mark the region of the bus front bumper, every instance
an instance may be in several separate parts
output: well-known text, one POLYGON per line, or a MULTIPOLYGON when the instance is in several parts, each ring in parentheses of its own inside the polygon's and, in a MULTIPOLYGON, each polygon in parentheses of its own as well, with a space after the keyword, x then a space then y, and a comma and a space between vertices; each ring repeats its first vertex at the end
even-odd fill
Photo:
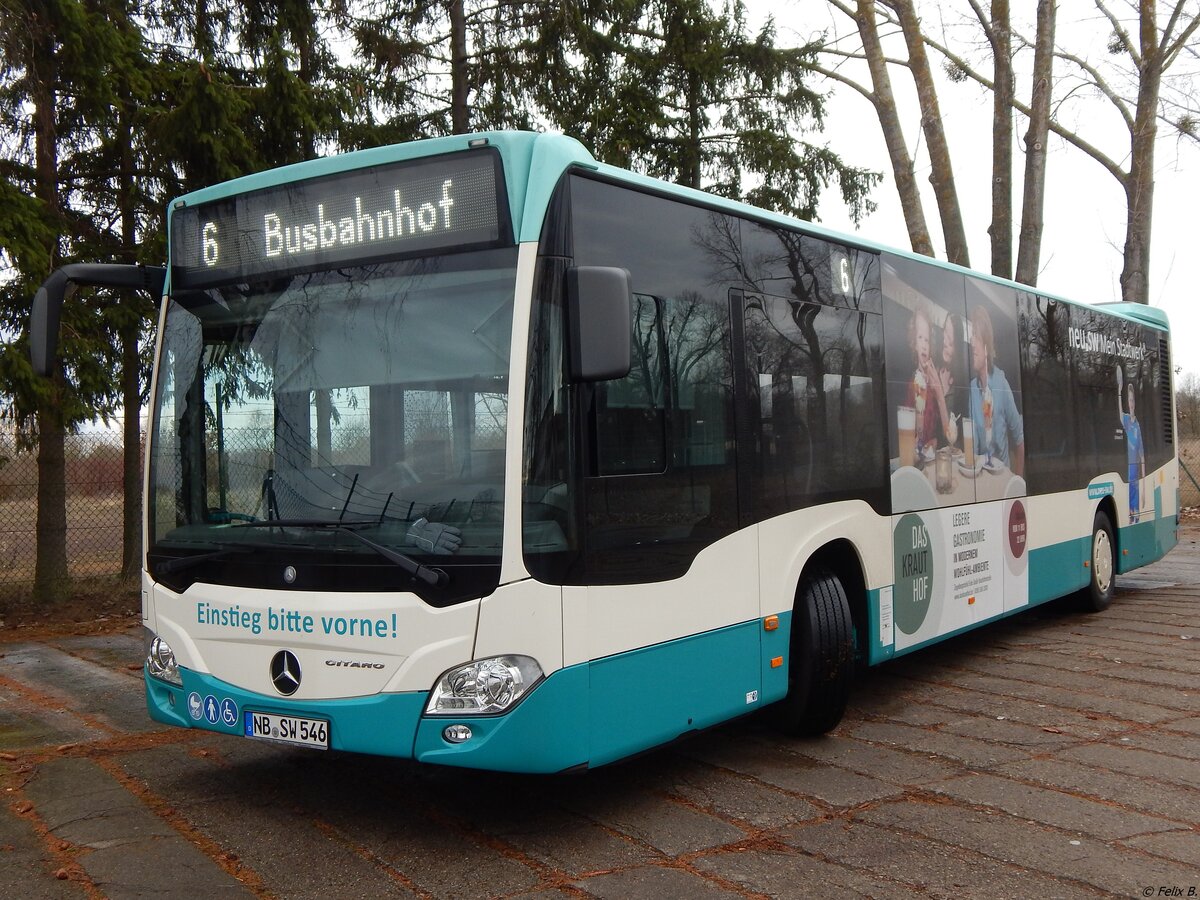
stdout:
POLYGON ((328 749, 395 757, 452 766, 510 772, 551 773, 586 765, 588 761, 586 707, 588 666, 576 666, 553 673, 533 689, 515 707, 503 715, 471 717, 424 716, 428 692, 393 693, 346 699, 291 701, 247 691, 213 676, 181 668, 182 686, 167 683, 144 672, 146 702, 151 719, 167 724, 246 738, 246 713, 264 713, 328 721, 328 749), (446 727, 466 724, 472 736, 457 744, 443 737, 446 727))

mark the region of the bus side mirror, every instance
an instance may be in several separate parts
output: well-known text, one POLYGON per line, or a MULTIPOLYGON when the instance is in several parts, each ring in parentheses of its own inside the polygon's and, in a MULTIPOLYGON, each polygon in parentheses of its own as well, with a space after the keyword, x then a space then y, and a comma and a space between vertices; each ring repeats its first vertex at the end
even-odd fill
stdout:
POLYGON ((165 268, 120 264, 70 264, 53 271, 35 294, 30 319, 30 352, 32 365, 36 374, 44 377, 50 375, 57 348, 62 308, 69 290, 78 285, 104 286, 147 290, 156 300, 162 296, 165 280, 165 268))
POLYGON ((632 304, 631 276, 627 270, 613 267, 583 266, 569 268, 566 273, 568 326, 569 332, 569 373, 572 382, 592 382, 620 378, 628 375, 631 365, 632 304))

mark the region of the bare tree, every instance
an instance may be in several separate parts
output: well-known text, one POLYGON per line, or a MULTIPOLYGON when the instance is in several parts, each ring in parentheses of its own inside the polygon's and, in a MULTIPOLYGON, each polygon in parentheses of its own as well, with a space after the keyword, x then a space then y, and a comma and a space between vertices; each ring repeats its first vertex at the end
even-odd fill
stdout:
POLYGON ((1009 0, 992 0, 990 18, 977 0, 968 0, 992 47, 994 83, 992 139, 993 149, 992 182, 992 220, 988 230, 991 246, 991 273, 1006 278, 1012 275, 1012 178, 1013 158, 1012 125, 1013 116, 1012 103, 1015 93, 1009 8, 1009 0))
POLYGON ((1040 266, 1047 157, 1052 88, 1053 51, 1056 9, 1054 0, 1039 0, 1037 11, 1037 28, 1034 57, 1033 80, 1028 129, 1025 140, 1026 161, 1023 194, 1021 228, 1015 277, 1018 282, 1036 286, 1040 266))
MULTIPOLYGON (((1111 30, 1106 50, 1109 60, 1102 66, 1081 53, 1054 45, 1055 28, 1047 19, 1050 14, 1039 7, 1038 33, 1034 41, 1013 31, 1014 39, 1035 51, 1035 68, 1040 43, 1043 56, 1053 46, 1053 58, 1068 65, 1057 78, 1061 99, 1054 104, 1035 95, 1032 106, 1013 99, 1015 109, 1036 121, 1039 99, 1050 108, 1048 130, 1094 160, 1113 176, 1125 193, 1127 210, 1123 270, 1120 277, 1122 299, 1132 302, 1149 302, 1149 258, 1154 186, 1154 161, 1159 122, 1167 122, 1181 139, 1200 142, 1200 130, 1197 126, 1195 91, 1198 55, 1195 41, 1200 22, 1200 4, 1195 0, 1174 0, 1160 13, 1158 0, 1120 0, 1136 29, 1129 28, 1111 0, 1092 0, 1111 30), (1119 157, 1109 154, 1082 133, 1063 123, 1069 103, 1098 96, 1109 104, 1126 127, 1129 136, 1128 153, 1119 157), (1163 92, 1165 78, 1183 56, 1191 62, 1163 92)), ((925 42, 944 56, 957 73, 995 91, 995 82, 972 66, 963 55, 926 33, 925 42)), ((1021 273, 1028 278, 1035 262, 1027 262, 1021 273)), ((1047 62, 1040 71, 1050 84, 1050 68, 1047 62)))
POLYGON ((948 261, 965 266, 970 266, 968 247, 954 178, 951 158, 942 122, 935 84, 928 60, 923 36, 913 0, 879 0, 893 11, 901 26, 909 54, 909 66, 916 84, 918 101, 920 106, 922 131, 927 142, 931 165, 930 180, 939 211, 948 261))
MULTIPOLYGON (((925 28, 921 34, 924 44, 942 56, 953 79, 969 79, 997 93, 994 105, 993 221, 989 231, 993 241, 992 271, 1005 275, 1012 259, 1004 245, 1011 240, 1011 211, 1005 224, 1005 204, 1011 204, 1010 172, 1000 135, 1011 116, 1004 114, 1012 70, 1001 58, 1011 52, 1033 51, 1035 70, 1028 104, 1012 95, 1006 104, 1029 120, 1025 138, 1026 160, 1016 280, 1036 284, 1039 267, 1048 135, 1052 133, 1101 164, 1119 183, 1126 196, 1127 219, 1120 293, 1126 301, 1147 302, 1149 291, 1149 257, 1154 185, 1154 155, 1160 123, 1167 123, 1179 140, 1200 143, 1200 106, 1195 88, 1200 59, 1195 37, 1200 26, 1200 4, 1195 0, 1092 0, 1110 32, 1102 63, 1055 44, 1056 26, 1053 0, 1039 0, 1036 34, 1031 40, 1007 23, 1007 0, 993 0, 989 15, 978 0, 969 1, 991 49, 993 73, 987 76, 968 59, 969 51, 953 49, 925 28), (1129 132, 1128 151, 1112 155, 1100 147, 1100 137, 1088 137, 1083 126, 1071 126, 1066 112, 1097 96, 1112 107, 1129 132), (1012 39, 1009 52, 1004 49, 1005 37, 1012 39)), ((826 53, 836 59, 853 59, 912 68, 918 86, 922 83, 913 64, 911 22, 905 27, 913 0, 858 0, 854 10, 843 0, 829 0, 830 7, 855 20, 863 47, 849 52, 834 43, 826 53), (909 59, 886 58, 880 40, 868 41, 862 25, 869 18, 876 37, 881 27, 904 30, 909 59)), ((874 96, 838 67, 826 68, 825 73, 876 101, 874 96)), ((940 158, 930 144, 930 165, 937 170, 940 158)), ((907 219, 920 200, 902 204, 907 219)), ((890 124, 880 118, 891 153, 890 124)), ((935 185, 946 173, 935 172, 930 176, 935 185)), ((952 229, 946 236, 948 256, 952 242, 952 229)), ((1079 116, 1081 122, 1095 121, 1096 116, 1079 116)))
POLYGON ((842 72, 839 67, 828 67, 816 62, 813 69, 859 93, 871 103, 879 119, 913 252, 932 257, 934 253, 914 172, 914 166, 903 133, 887 67, 890 61, 884 56, 878 31, 873 0, 858 0, 854 8, 839 0, 830 0, 830 4, 855 21, 863 48, 862 53, 848 52, 837 48, 836 43, 829 46, 827 52, 841 59, 864 59, 868 66, 872 85, 869 89, 842 72))

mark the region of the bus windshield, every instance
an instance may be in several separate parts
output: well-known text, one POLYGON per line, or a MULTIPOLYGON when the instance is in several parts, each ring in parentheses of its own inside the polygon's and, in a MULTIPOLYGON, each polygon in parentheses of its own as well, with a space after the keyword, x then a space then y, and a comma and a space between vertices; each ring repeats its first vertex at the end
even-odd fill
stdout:
POLYGON ((516 250, 509 248, 334 269, 176 295, 168 304, 159 365, 150 454, 150 559, 288 547, 349 564, 382 562, 377 546, 446 563, 500 557, 505 435, 516 250))

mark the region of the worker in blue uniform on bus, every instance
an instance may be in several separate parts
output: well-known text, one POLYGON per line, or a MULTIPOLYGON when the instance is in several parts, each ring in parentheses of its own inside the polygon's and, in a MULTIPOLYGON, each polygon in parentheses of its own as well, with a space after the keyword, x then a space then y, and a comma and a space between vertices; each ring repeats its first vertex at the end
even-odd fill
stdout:
POLYGON ((1140 423, 1136 416, 1135 389, 1134 381, 1123 384, 1123 371, 1119 364, 1116 368, 1118 389, 1118 411, 1127 445, 1127 474, 1130 522, 1137 523, 1140 517, 1140 482, 1145 473, 1145 462, 1143 438, 1140 423), (1121 408, 1121 395, 1123 388, 1126 395, 1127 413, 1121 408))
POLYGON ((971 364, 974 372, 970 384, 970 409, 974 434, 974 454, 989 466, 998 462, 1008 467, 1015 475, 1023 476, 1024 460, 1024 438, 1022 417, 1017 407, 1013 391, 1003 370, 994 362, 995 354, 994 331, 988 311, 984 306, 976 306, 971 313, 971 364))

